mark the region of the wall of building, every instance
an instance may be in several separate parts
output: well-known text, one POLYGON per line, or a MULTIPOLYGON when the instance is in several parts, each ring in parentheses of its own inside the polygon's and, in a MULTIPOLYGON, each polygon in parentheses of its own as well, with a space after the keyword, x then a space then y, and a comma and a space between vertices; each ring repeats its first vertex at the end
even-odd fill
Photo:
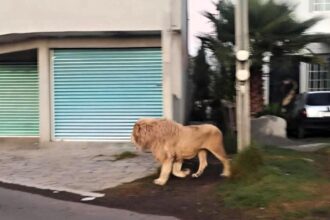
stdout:
POLYGON ((308 33, 330 33, 330 11, 323 12, 313 11, 312 8, 312 0, 291 0, 285 2, 292 2, 292 3, 297 5, 295 12, 296 16, 300 19, 303 20, 311 18, 315 16, 322 16, 324 19, 318 23, 307 32, 308 33))
MULTIPOLYGON (((312 7, 313 0, 289 0, 291 1, 277 0, 283 2, 296 6, 294 16, 301 20, 309 19, 315 17, 322 17, 322 20, 320 21, 306 32, 306 34, 330 34, 330 10, 326 11, 314 11, 312 7)), ((308 91, 308 82, 309 68, 307 63, 300 63, 299 72, 299 92, 304 92, 308 91)), ((308 45, 308 48, 316 54, 330 54, 330 49, 329 45, 324 44, 320 43, 313 43, 308 45)))
POLYGON ((40 141, 45 142, 50 140, 51 127, 50 123, 51 119, 50 99, 51 95, 50 74, 50 49, 55 48, 102 48, 125 47, 151 47, 156 46, 162 48, 163 56, 164 116, 182 123, 185 121, 185 89, 188 56, 187 49, 187 0, 125 0, 121 1, 115 0, 59 0, 55 1, 49 0, 3 0, 0 10, 0 39, 10 38, 15 40, 8 41, 6 40, 0 41, 0 54, 34 49, 38 49, 38 59, 40 95, 40 141), (84 37, 84 33, 101 33, 102 31, 109 32, 130 32, 134 35, 127 37, 102 36, 102 38, 93 38, 89 35, 84 37), (24 37, 31 33, 48 33, 49 31, 56 37, 56 33, 61 34, 61 39, 50 38, 46 35, 36 35, 34 41, 24 37), (66 32, 79 32, 82 37, 70 38, 62 36, 66 32), (144 31, 156 31, 159 35, 148 36, 143 34, 144 31), (17 41, 10 35, 22 34, 23 38, 17 41))
MULTIPOLYGON (((313 11, 312 6, 312 2, 315 0, 291 0, 292 4, 297 5, 296 9, 295 10, 295 15, 298 19, 303 20, 309 19, 315 17, 322 17, 322 20, 320 21, 307 31, 306 34, 330 34, 330 11, 313 11)), ((326 53, 330 53, 330 48, 327 46, 323 44, 319 44, 313 43, 315 44, 311 44, 307 47, 310 49, 315 53, 323 54, 326 53)))
POLYGON ((172 11, 177 11, 171 14, 171 19, 164 19, 164 24, 162 32, 163 67, 164 75, 164 87, 169 87, 172 93, 164 93, 164 102, 166 106, 170 106, 170 108, 166 108, 164 116, 175 120, 181 123, 184 123, 187 117, 186 110, 186 91, 185 91, 187 80, 188 55, 187 40, 188 31, 187 16, 187 1, 185 0, 177 1, 179 0, 168 0, 167 4, 164 9, 165 15, 172 11), (178 25, 178 20, 182 21, 179 27, 178 25))
POLYGON ((173 15, 170 16, 175 27, 181 29, 181 1, 167 0, 96 0, 55 0, 2 0, 0 10, 0 35, 15 33, 52 32, 79 31, 129 31, 162 30, 164 15, 164 8, 172 1, 172 9, 168 12, 173 15))

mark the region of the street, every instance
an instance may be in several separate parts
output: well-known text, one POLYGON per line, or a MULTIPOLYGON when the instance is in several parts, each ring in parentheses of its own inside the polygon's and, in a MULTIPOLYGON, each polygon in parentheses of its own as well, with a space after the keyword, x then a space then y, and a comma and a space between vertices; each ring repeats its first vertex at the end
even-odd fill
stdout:
POLYGON ((124 210, 101 207, 78 203, 57 200, 33 194, 0 188, 0 219, 3 220, 78 220, 149 220, 155 219, 160 220, 173 220, 177 218, 140 214, 124 210))

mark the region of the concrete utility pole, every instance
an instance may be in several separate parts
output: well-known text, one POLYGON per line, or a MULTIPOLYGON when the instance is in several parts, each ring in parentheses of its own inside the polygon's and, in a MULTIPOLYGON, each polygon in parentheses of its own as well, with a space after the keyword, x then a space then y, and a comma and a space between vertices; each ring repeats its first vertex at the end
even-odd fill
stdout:
POLYGON ((236 60, 236 111, 237 137, 238 151, 242 151, 242 150, 250 145, 251 141, 251 133, 250 110, 250 88, 249 79, 250 75, 249 68, 249 42, 248 9, 248 0, 237 0, 235 7, 235 30, 236 60))

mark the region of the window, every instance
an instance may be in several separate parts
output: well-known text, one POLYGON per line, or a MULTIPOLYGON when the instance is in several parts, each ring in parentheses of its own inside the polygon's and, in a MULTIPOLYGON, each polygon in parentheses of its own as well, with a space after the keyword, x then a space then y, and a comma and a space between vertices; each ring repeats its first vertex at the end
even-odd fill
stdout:
POLYGON ((311 0, 311 10, 314 11, 330 11, 330 0, 311 0))
POLYGON ((308 94, 307 99, 307 100, 306 104, 312 106, 329 105, 330 105, 330 93, 311 93, 313 94, 308 94))
POLYGON ((329 64, 319 65, 321 64, 310 64, 309 66, 308 85, 308 90, 311 91, 330 91, 330 73, 329 64))

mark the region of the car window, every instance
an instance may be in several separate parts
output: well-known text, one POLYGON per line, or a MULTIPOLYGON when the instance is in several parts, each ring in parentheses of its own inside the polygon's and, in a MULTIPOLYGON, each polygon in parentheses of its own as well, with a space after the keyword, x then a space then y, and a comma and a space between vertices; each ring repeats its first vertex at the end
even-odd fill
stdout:
POLYGON ((307 102, 305 103, 308 105, 314 106, 325 105, 330 105, 330 93, 316 93, 312 94, 308 94, 307 98, 307 102))

